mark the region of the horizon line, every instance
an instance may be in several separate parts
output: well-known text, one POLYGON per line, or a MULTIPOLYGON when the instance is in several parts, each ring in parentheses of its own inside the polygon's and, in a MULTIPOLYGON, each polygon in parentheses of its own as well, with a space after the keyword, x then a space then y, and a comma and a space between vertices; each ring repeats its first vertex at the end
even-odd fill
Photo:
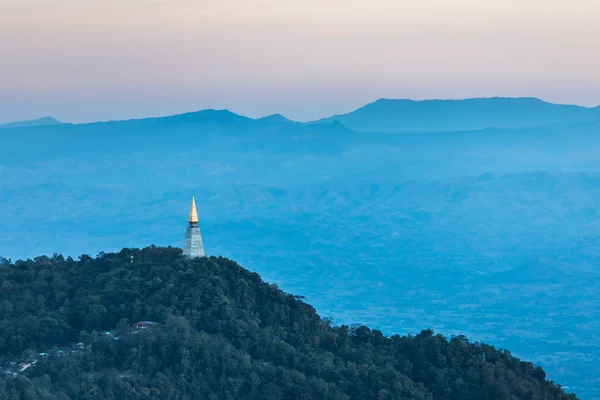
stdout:
POLYGON ((477 100, 509 99, 516 100, 536 100, 550 105, 569 106, 591 109, 599 108, 600 104, 589 106, 572 103, 562 103, 545 100, 541 97, 527 96, 491 96, 487 97, 444 98, 429 98, 421 99, 382 97, 373 100, 344 113, 340 113, 309 120, 297 120, 289 118, 280 113, 272 113, 257 117, 250 117, 241 113, 234 111, 230 108, 223 108, 219 109, 213 108, 198 109, 191 111, 184 111, 173 114, 166 114, 154 115, 143 117, 136 117, 121 119, 92 120, 80 122, 71 122, 62 120, 51 115, 46 115, 36 118, 13 121, 0 122, 0 126, 22 123, 39 121, 46 119, 52 119, 56 121, 60 124, 77 125, 84 125, 98 123, 110 123, 165 118, 173 117, 211 111, 224 112, 228 112, 237 116, 253 120, 258 120, 275 116, 280 116, 292 122, 305 123, 317 122, 321 120, 349 114, 367 106, 382 101, 402 101, 418 103, 439 101, 446 102, 477 100))

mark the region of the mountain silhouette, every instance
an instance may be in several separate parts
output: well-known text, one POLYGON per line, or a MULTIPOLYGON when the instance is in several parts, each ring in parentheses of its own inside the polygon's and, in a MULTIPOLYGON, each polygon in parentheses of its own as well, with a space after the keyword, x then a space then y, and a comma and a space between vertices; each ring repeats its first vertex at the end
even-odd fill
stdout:
POLYGON ((154 129, 167 128, 171 129, 188 128, 198 128, 204 131, 232 131, 271 127, 283 124, 296 123, 278 114, 276 114, 256 119, 240 115, 229 110, 225 109, 207 109, 197 111, 166 116, 143 118, 139 119, 121 120, 102 121, 83 124, 78 124, 77 126, 89 128, 110 126, 112 128, 122 128, 130 131, 139 128, 149 128, 154 129))
MULTIPOLYGON (((167 116, 115 121, 95 122, 80 125, 110 124, 128 128, 135 127, 185 127, 192 126, 203 129, 220 130, 265 128, 282 125, 306 125, 339 123, 351 131, 388 133, 401 132, 448 132, 471 131, 493 128, 503 129, 558 126, 575 127, 582 124, 586 126, 591 123, 597 126, 600 120, 600 107, 587 107, 549 103, 536 98, 475 98, 459 100, 426 100, 418 101, 406 99, 380 99, 348 113, 337 115, 306 123, 291 120, 280 114, 274 114, 259 118, 251 118, 240 115, 226 109, 209 109, 167 116)), ((0 125, 0 129, 63 124, 50 116, 36 120, 17 122, 0 125)))
POLYGON ((44 117, 39 119, 7 123, 5 124, 0 124, 0 129, 17 128, 36 126, 42 126, 55 125, 62 124, 62 122, 52 117, 44 117))
POLYGON ((257 119, 260 121, 265 121, 281 123, 298 123, 295 121, 293 121, 287 118, 280 114, 273 114, 268 116, 267 116, 257 119))
POLYGON ((487 128, 503 128, 528 127, 545 124, 568 122, 587 122, 600 119, 600 107, 590 108, 572 105, 553 104, 534 98, 498 98, 478 98, 459 100, 428 100, 418 101, 402 99, 380 99, 349 113, 330 117, 318 121, 339 121, 349 128, 358 131, 385 132, 439 132, 482 129, 487 128))

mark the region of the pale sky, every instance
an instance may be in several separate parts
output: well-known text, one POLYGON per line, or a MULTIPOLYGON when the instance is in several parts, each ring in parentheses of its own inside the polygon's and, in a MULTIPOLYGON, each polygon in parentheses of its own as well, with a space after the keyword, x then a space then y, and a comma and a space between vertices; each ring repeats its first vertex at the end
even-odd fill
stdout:
POLYGON ((600 0, 26 0, 0 0, 0 123, 49 115, 73 122, 165 115, 207 108, 224 108, 253 117, 279 112, 293 119, 307 120, 349 111, 379 98, 453 98, 503 96, 532 96, 555 102, 589 105, 600 105, 600 0))

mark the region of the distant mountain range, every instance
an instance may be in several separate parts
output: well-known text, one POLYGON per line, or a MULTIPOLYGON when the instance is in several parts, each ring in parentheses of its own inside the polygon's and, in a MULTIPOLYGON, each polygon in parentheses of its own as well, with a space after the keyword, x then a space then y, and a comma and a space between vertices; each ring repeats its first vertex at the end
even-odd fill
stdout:
POLYGON ((52 117, 45 117, 40 119, 32 120, 15 122, 3 124, 0 124, 0 129, 15 128, 27 127, 36 126, 40 126, 57 125, 63 123, 52 117))
POLYGON ((422 101, 382 99, 376 101, 347 114, 337 115, 317 121, 322 122, 338 121, 352 130, 374 132, 438 132, 476 130, 486 128, 508 128, 527 127, 560 122, 588 122, 600 119, 600 107, 588 108, 580 106, 553 104, 534 98, 475 98, 462 100, 426 100, 422 101))
POLYGON ((573 126, 581 124, 587 128, 590 123, 598 124, 600 120, 600 107, 590 108, 572 105, 553 104, 534 98, 483 98, 459 100, 428 100, 422 101, 381 99, 348 113, 305 123, 291 120, 279 114, 272 115, 255 119, 242 116, 228 110, 206 110, 164 117, 127 121, 132 123, 143 121, 150 122, 154 125, 171 124, 184 125, 191 124, 229 129, 233 127, 244 129, 255 128, 269 128, 280 126, 302 125, 307 126, 316 124, 325 125, 335 124, 356 132, 401 133, 447 132, 472 131, 492 128, 507 129, 553 126, 559 124, 573 126))
MULTIPOLYGON (((402 99, 380 99, 351 112, 305 123, 291 120, 279 114, 254 119, 237 114, 228 110, 218 110, 210 109, 168 116, 122 121, 101 122, 108 125, 123 121, 130 124, 149 124, 153 126, 198 124, 207 127, 232 128, 266 128, 286 124, 308 125, 337 123, 343 125, 350 130, 361 132, 402 133, 471 131, 492 128, 523 128, 561 124, 589 123, 593 122, 600 123, 600 107, 587 107, 550 103, 534 98, 476 98, 460 100, 428 100, 418 101, 402 99)), ((50 116, 36 120, 17 122, 0 125, 0 129, 63 124, 50 116)))
POLYGON ((446 132, 469 131, 493 128, 521 128, 559 124, 587 123, 600 121, 600 107, 588 108, 579 106, 554 104, 533 98, 480 98, 460 100, 427 100, 423 101, 380 99, 349 113, 304 123, 291 120, 279 114, 272 115, 255 119, 246 117, 227 110, 215 110, 211 109, 163 117, 126 121, 132 123, 149 122, 153 125, 173 124, 182 125, 194 124, 206 127, 233 128, 266 128, 284 125, 294 125, 332 124, 342 125, 349 130, 360 132, 400 133, 405 132, 446 132))

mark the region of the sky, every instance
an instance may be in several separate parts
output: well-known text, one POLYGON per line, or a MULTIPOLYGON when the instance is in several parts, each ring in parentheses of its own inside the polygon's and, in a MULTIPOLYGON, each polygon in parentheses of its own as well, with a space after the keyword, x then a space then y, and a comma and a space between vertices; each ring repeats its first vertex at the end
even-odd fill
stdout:
POLYGON ((78 122, 166 115, 208 108, 225 108, 253 118, 278 112, 293 119, 306 120, 347 112, 379 98, 410 98, 415 99, 508 96, 532 96, 555 102, 590 106, 600 104, 600 0, 44 0, 0 0, 0 123, 50 115, 64 121, 78 122))

